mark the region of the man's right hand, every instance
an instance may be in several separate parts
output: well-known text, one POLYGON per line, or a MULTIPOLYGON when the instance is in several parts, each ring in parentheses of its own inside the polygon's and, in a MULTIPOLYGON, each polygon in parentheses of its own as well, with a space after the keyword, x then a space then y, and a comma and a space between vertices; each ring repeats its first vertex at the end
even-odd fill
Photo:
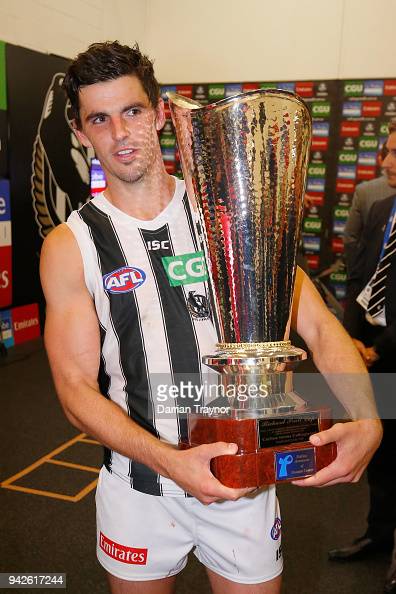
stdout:
POLYGON ((175 450, 167 461, 167 472, 170 478, 191 495, 198 499, 202 504, 207 505, 220 500, 237 500, 242 497, 255 490, 255 488, 236 489, 227 487, 220 483, 212 473, 210 467, 211 460, 215 457, 225 455, 235 455, 238 449, 236 444, 232 443, 218 442, 214 443, 202 445, 184 450, 175 450))

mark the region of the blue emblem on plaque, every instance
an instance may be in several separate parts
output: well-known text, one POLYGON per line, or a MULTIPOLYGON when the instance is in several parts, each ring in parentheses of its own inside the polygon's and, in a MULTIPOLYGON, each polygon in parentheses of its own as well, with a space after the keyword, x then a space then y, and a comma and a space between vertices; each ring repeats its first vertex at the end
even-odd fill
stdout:
POLYGON ((279 470, 278 477, 281 478, 286 478, 288 475, 287 466, 291 464, 293 461, 293 456, 289 454, 283 457, 281 455, 277 460, 279 466, 279 470))
POLYGON ((297 479, 316 473, 315 451, 314 448, 304 448, 304 449, 275 452, 275 478, 279 481, 289 479, 297 479))

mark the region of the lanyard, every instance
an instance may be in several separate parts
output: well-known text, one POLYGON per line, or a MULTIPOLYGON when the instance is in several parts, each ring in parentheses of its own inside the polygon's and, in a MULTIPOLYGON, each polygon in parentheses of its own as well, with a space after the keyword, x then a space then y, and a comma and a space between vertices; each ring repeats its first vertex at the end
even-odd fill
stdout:
POLYGON ((379 260, 381 260, 384 254, 385 248, 390 236, 396 215, 396 197, 395 197, 391 213, 385 230, 382 246, 379 260))

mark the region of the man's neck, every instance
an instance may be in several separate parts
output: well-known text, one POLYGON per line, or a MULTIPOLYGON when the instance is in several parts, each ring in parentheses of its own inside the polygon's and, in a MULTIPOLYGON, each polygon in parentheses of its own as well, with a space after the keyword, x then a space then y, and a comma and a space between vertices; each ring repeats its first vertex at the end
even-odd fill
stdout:
POLYGON ((104 193, 107 200, 119 209, 131 216, 137 219, 144 220, 151 220, 157 217, 167 206, 172 199, 175 189, 175 179, 163 170, 158 171, 155 175, 145 176, 136 182, 130 183, 126 183, 114 178, 108 178, 108 186, 104 193))

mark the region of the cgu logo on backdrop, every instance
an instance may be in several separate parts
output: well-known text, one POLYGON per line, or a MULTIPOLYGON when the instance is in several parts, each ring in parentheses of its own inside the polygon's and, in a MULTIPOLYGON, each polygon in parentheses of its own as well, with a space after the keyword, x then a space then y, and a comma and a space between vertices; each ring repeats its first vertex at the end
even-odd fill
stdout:
POLYGON ((162 262, 166 272, 169 282, 172 287, 177 286, 191 284, 208 280, 208 275, 203 252, 201 251, 177 256, 166 256, 162 257, 162 262))
POLYGON ((107 274, 103 278, 103 283, 105 290, 111 293, 126 293, 135 290, 145 282, 146 276, 145 272, 143 270, 133 267, 124 266, 107 274))
POLYGON ((90 193, 90 158, 94 156, 92 149, 86 149, 80 144, 73 131, 69 111, 71 107, 61 86, 64 78, 64 73, 56 73, 53 77, 46 94, 36 137, 33 148, 32 161, 31 192, 35 217, 39 230, 39 234, 43 239, 57 225, 65 221, 72 210, 77 209, 88 200, 90 193))

